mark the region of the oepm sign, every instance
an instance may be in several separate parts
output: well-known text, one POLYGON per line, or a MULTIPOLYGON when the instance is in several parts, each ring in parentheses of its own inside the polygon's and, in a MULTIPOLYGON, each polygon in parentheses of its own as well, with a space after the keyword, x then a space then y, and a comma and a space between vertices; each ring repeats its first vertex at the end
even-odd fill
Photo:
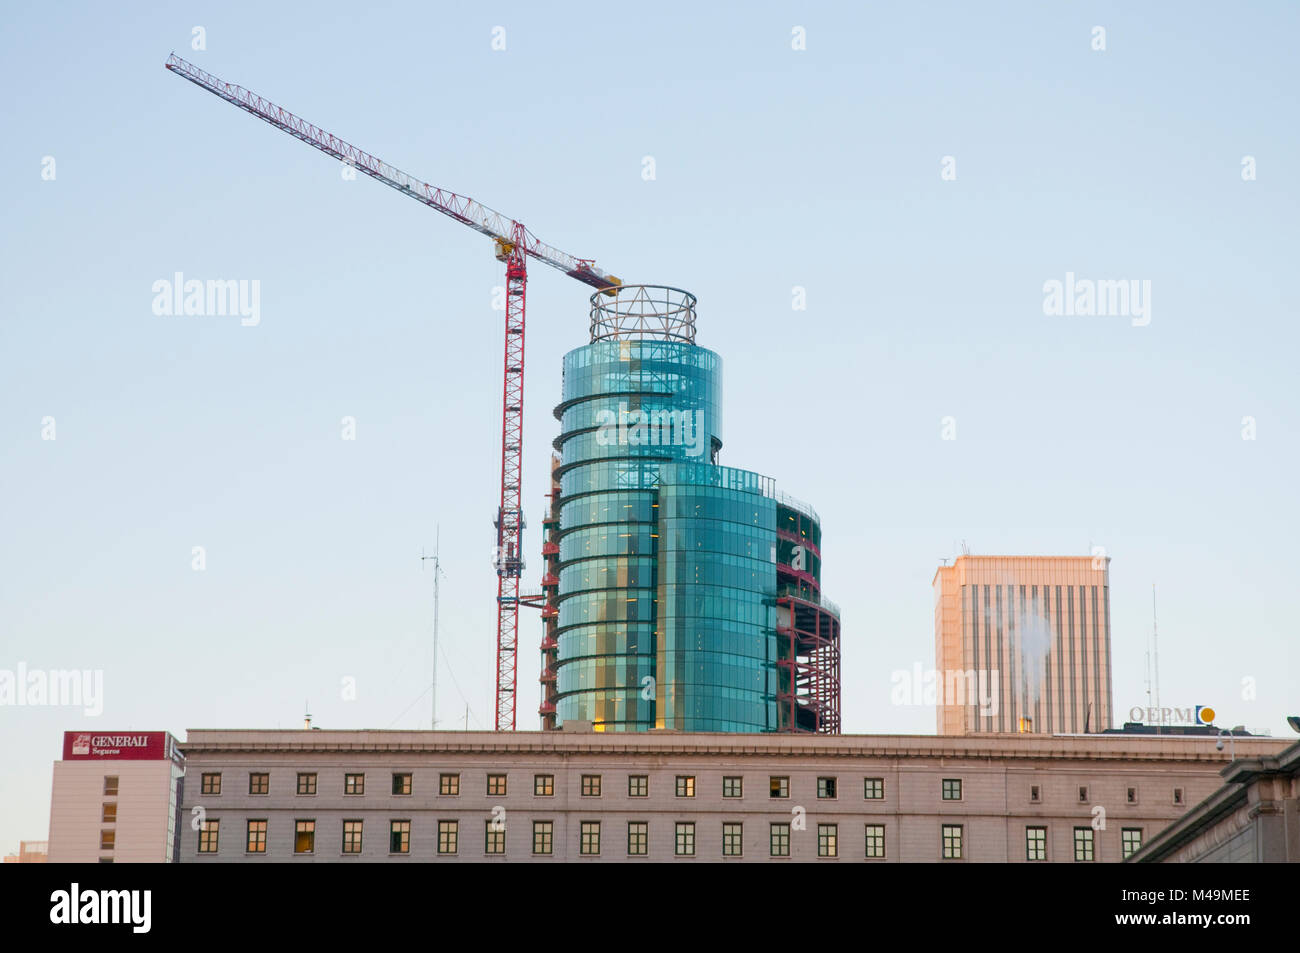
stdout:
POLYGON ((64 732, 63 760, 88 760, 105 758, 128 760, 165 760, 169 758, 168 732, 114 732, 97 731, 93 732, 64 732))

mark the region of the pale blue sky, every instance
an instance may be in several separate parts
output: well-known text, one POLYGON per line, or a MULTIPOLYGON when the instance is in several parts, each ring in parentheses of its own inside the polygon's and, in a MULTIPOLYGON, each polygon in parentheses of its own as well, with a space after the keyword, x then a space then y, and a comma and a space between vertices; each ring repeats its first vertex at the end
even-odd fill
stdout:
MULTIPOLYGON (((1163 701, 1216 706, 1220 722, 1283 734, 1300 701, 1294 606, 1297 440, 1295 260, 1300 168, 1295 104, 1300 7, 1278 4, 735 4, 728 12, 700 4, 317 5, 296 15, 247 3, 5 8, 0 44, 3 107, 0 365, 0 667, 104 669, 105 712, 96 720, 69 709, 1 708, 0 849, 46 836, 51 769, 64 729, 296 726, 307 700, 322 727, 424 727, 433 577, 417 561, 440 521, 445 569, 439 717, 448 725, 490 726, 495 616, 491 549, 499 451, 501 315, 489 306, 502 274, 486 239, 369 180, 344 181, 335 162, 163 70, 170 50, 263 95, 427 181, 470 195, 526 223, 540 238, 630 281, 678 285, 699 295, 699 341, 725 357, 724 463, 769 474, 824 518, 824 587, 844 610, 845 727, 852 732, 933 732, 933 709, 890 705, 890 672, 933 663, 932 573, 965 539, 974 553, 1083 553, 1100 544, 1112 555, 1115 709, 1142 704, 1152 582, 1159 587, 1163 701), (236 317, 155 317, 151 284, 180 270, 188 277, 261 281, 261 325, 243 328, 236 317), (1066 275, 1151 281, 1151 319, 1044 316, 1042 284, 1066 275), (356 442, 340 440, 340 418, 357 418, 356 442), (791 287, 807 288, 807 311, 791 310, 791 287), (940 180, 942 156, 956 157, 957 180, 940 180), (342 677, 357 678, 357 701, 340 699, 342 677), (190 570, 195 545, 207 547, 207 571, 190 570), (942 417, 956 417, 957 440, 940 440, 942 417), (1241 180, 1244 155, 1256 157, 1258 181, 1241 180), (194 25, 206 28, 206 51, 189 49, 194 25), (791 50, 793 26, 807 28, 807 50, 791 50), (1242 417, 1256 418, 1257 440, 1241 440, 1242 417), (1090 48, 1093 26, 1106 27, 1106 51, 1090 48), (1242 677, 1257 678, 1257 699, 1242 699, 1242 677), (57 440, 40 439, 45 416, 56 418, 57 440), (496 25, 506 28, 506 51, 490 49, 496 25), (42 157, 55 157, 56 179, 41 179, 42 157)), ((535 583, 561 354, 587 340, 586 286, 537 265, 530 280, 525 478, 531 581, 535 583)), ((525 620, 520 651, 520 727, 536 727, 538 621, 525 620)))

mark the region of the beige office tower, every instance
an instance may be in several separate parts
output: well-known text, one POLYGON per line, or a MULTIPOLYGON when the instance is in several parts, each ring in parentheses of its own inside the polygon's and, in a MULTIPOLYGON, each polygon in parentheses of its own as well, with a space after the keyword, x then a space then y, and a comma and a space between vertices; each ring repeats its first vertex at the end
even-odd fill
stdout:
POLYGON ((1109 556, 980 556, 964 555, 939 568, 934 579, 935 610, 937 729, 940 736, 986 732, 1095 733, 1112 727, 1111 654, 1108 572, 1109 556))

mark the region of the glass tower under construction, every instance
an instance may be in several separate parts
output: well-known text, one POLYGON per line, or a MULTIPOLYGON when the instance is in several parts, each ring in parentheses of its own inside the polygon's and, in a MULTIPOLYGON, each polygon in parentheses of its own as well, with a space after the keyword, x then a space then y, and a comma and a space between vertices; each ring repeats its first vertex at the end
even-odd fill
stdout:
POLYGON ((779 495, 771 478, 717 463, 722 444, 721 357, 694 343, 695 298, 674 288, 627 286, 592 296, 592 342, 565 355, 551 508, 547 522, 541 718, 547 728, 577 719, 607 732, 664 729, 732 732, 839 731, 839 611, 820 595, 820 526, 811 508, 779 495))

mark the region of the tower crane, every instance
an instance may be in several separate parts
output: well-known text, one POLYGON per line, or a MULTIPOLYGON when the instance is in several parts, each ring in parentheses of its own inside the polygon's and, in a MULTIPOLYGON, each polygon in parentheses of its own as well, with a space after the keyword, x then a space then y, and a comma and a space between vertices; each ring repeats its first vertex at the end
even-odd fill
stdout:
MULTIPOLYGON (((593 259, 579 259, 539 240, 524 225, 468 197, 438 188, 415 178, 250 91, 219 78, 172 54, 164 66, 175 74, 332 157, 494 240, 495 257, 506 266, 506 290, 499 506, 494 524, 496 532, 495 564, 498 577, 495 730, 516 729, 516 667, 520 577, 523 571, 522 536, 525 523, 521 506, 525 313, 527 259, 533 258, 613 297, 622 281, 596 267, 593 259)), ((535 604, 528 596, 523 602, 535 604)))

